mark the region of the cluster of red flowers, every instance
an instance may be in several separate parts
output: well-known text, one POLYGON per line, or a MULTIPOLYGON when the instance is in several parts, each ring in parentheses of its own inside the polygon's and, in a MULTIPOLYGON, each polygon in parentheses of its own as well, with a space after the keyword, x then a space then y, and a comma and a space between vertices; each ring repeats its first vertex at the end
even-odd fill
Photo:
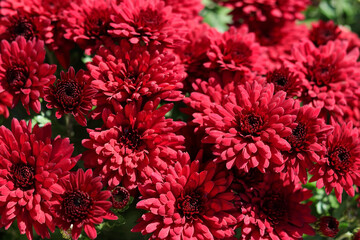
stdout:
POLYGON ((330 22, 316 22, 310 29, 294 22, 304 16, 300 13, 309 5, 309 1, 284 0, 230 0, 217 2, 232 9, 233 24, 224 34, 204 23, 199 13, 203 7, 200 0, 66 0, 55 2, 48 0, 3 0, 0 4, 0 34, 1 38, 0 59, 0 114, 9 117, 9 111, 20 102, 28 113, 41 111, 41 99, 45 100, 47 109, 55 109, 57 119, 71 113, 81 126, 87 126, 87 120, 102 120, 103 125, 88 131, 88 139, 83 139, 82 144, 87 150, 82 154, 72 158, 74 148, 68 138, 51 138, 51 124, 41 128, 13 118, 11 129, 0 126, 0 225, 8 229, 16 219, 21 234, 33 239, 33 229, 42 237, 49 237, 56 227, 70 231, 74 239, 78 239, 83 229, 92 240, 97 236, 95 226, 104 220, 118 219, 110 210, 127 206, 130 196, 138 196, 136 208, 146 210, 133 230, 155 239, 234 239, 235 231, 241 231, 241 239, 301 239, 303 234, 314 235, 316 222, 321 233, 333 237, 338 233, 338 221, 328 217, 318 220, 311 214, 309 199, 313 194, 301 185, 311 181, 329 194, 334 190, 339 203, 344 190, 351 197, 355 196, 355 185, 360 186, 360 68, 359 55, 360 39, 354 34, 330 22), (92 58, 85 69, 76 70, 70 65, 70 52, 76 45, 92 58), (68 70, 55 77, 57 65, 45 63, 47 51, 55 55, 60 65, 68 70), (189 118, 186 122, 168 117, 174 106, 189 118), (88 170, 71 171, 80 158, 88 170))

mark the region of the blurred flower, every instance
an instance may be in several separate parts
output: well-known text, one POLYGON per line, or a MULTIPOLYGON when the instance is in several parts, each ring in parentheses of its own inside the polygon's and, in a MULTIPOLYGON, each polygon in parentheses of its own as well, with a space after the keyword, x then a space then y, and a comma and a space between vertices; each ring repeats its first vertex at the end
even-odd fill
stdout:
POLYGON ((323 216, 318 220, 317 225, 318 231, 323 235, 327 237, 330 237, 334 238, 336 236, 339 231, 339 223, 337 219, 333 217, 329 216, 323 216))

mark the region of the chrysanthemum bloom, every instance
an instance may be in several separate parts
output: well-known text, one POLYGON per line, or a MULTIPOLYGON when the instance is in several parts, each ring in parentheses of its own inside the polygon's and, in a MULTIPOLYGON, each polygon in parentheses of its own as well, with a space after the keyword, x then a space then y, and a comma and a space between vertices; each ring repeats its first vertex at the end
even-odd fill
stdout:
POLYGON ((315 23, 312 24, 312 28, 310 32, 309 33, 309 39, 317 46, 324 45, 328 43, 329 41, 333 41, 337 39, 341 32, 340 28, 336 25, 335 25, 333 21, 323 22, 325 21, 320 20, 319 22, 315 23))
POLYGON ((302 188, 301 184, 292 183, 289 181, 282 181, 271 175, 267 175, 259 185, 251 191, 246 192, 239 210, 241 214, 239 216, 241 231, 242 235, 240 239, 269 239, 273 240, 286 239, 292 240, 301 239, 303 234, 313 235, 316 233, 309 224, 315 222, 316 218, 311 215, 310 202, 303 204, 302 202, 310 198, 312 194, 310 190, 302 188))
POLYGON ((247 26, 243 26, 238 29, 232 27, 221 36, 217 39, 213 39, 213 41, 207 54, 210 62, 204 64, 204 66, 210 69, 231 70, 234 71, 249 71, 251 70, 260 72, 264 71, 262 65, 265 64, 263 59, 259 60, 262 49, 260 45, 256 42, 254 33, 249 33, 247 26))
POLYGON ((185 0, 181 1, 175 0, 164 0, 165 4, 172 7, 172 11, 175 13, 179 13, 183 19, 187 20, 191 20, 196 18, 200 18, 200 11, 203 10, 204 6, 201 0, 185 0))
POLYGON ((298 97, 302 94, 301 93, 303 87, 302 82, 297 74, 296 74, 289 69, 289 68, 282 67, 271 71, 269 71, 266 76, 266 81, 269 83, 273 83, 275 87, 275 91, 285 91, 287 94, 288 99, 289 98, 298 97))
POLYGON ((208 240, 221 239, 234 236, 234 232, 232 226, 236 224, 236 218, 231 214, 235 209, 233 203, 234 195, 229 188, 233 176, 226 171, 217 171, 216 165, 212 162, 201 171, 198 160, 191 162, 188 153, 178 152, 178 159, 175 164, 168 167, 166 173, 162 174, 155 172, 152 173, 149 180, 143 185, 138 187, 142 196, 142 200, 137 204, 137 208, 150 211, 142 215, 138 224, 131 230, 145 234, 151 234, 150 239, 182 239, 186 240, 195 239, 206 239, 208 240))
POLYGON ((355 90, 357 85, 356 81, 359 79, 359 72, 358 68, 359 64, 357 60, 359 56, 359 51, 357 48, 348 53, 346 51, 348 44, 346 41, 330 41, 325 45, 316 48, 312 42, 306 41, 294 46, 292 52, 294 64, 290 63, 288 67, 293 69, 298 73, 300 78, 304 80, 305 89, 300 99, 306 104, 310 104, 314 107, 318 108, 322 108, 322 114, 325 119, 328 113, 335 115, 342 116, 343 112, 341 108, 346 105, 346 96, 351 96, 355 90))
POLYGON ((78 3, 71 3, 71 7, 64 11, 61 16, 62 27, 64 28, 66 32, 63 36, 67 39, 70 39, 77 43, 81 48, 85 49, 87 54, 95 52, 97 48, 101 45, 104 39, 109 36, 108 31, 110 28, 110 15, 114 13, 111 3, 112 1, 83 0, 78 3))
POLYGON ((298 19, 303 19, 304 17, 301 12, 310 4, 309 0, 298 1, 296 0, 289 0, 285 1, 281 0, 247 0, 243 1, 233 0, 215 0, 218 2, 233 9, 230 14, 233 16, 234 24, 238 24, 238 21, 241 20, 245 23, 252 26, 258 26, 264 23, 283 24, 287 22, 292 22, 298 19))
POLYGON ((56 65, 51 65, 43 63, 44 61, 46 52, 44 48, 44 42, 39 40, 34 39, 30 41, 26 41, 25 37, 18 37, 16 40, 10 43, 5 40, 1 41, 0 58, 0 91, 7 90, 13 97, 13 106, 14 108, 20 99, 28 114, 30 114, 29 106, 37 113, 39 113, 41 108, 39 98, 44 96, 43 88, 53 83, 55 79, 54 74, 56 70, 56 65))
POLYGON ((76 120, 80 125, 85 126, 88 124, 84 115, 85 115, 91 110, 92 106, 91 102, 97 91, 97 90, 92 87, 90 77, 82 70, 81 70, 75 74, 75 70, 71 66, 66 74, 63 70, 60 74, 60 77, 55 84, 45 89, 45 100, 48 102, 47 107, 51 109, 52 108, 57 108, 56 116, 59 120, 64 114, 70 113, 74 116, 76 120))
POLYGON ((255 81, 250 84, 240 85, 236 87, 233 93, 229 93, 223 104, 207 103, 211 107, 203 109, 201 113, 193 114, 195 119, 194 122, 203 123, 206 129, 207 136, 203 140, 204 143, 214 144, 213 152, 217 157, 215 162, 225 162, 228 169, 235 167, 247 171, 251 168, 257 167, 260 171, 264 172, 269 166, 271 162, 278 165, 284 164, 284 160, 281 151, 289 151, 291 146, 286 139, 291 133, 291 125, 296 118, 298 107, 294 99, 286 99, 286 93, 282 91, 274 92, 274 84, 268 84, 262 85, 255 81))
POLYGON ((310 180, 310 182, 316 181, 316 186, 319 188, 325 187, 326 194, 330 194, 333 189, 335 190, 335 194, 339 202, 341 203, 343 190, 352 197, 355 195, 353 184, 360 185, 360 177, 359 173, 360 167, 360 147, 359 130, 353 127, 352 121, 345 124, 339 124, 332 121, 332 125, 334 126, 334 130, 332 134, 327 137, 326 144, 326 154, 324 158, 320 159, 314 167, 309 171, 313 176, 310 180))
POLYGON ((10 130, 1 125, 0 130, 0 213, 1 216, 0 225, 8 229, 16 219, 21 234, 25 234, 31 240, 33 237, 33 227, 39 236, 50 238, 48 228, 53 232, 55 228, 50 210, 51 205, 56 201, 56 197, 63 193, 65 189, 59 184, 59 180, 67 177, 70 169, 74 166, 81 156, 71 157, 74 149, 69 140, 58 137, 51 139, 51 127, 49 124, 41 128, 36 124, 32 130, 31 122, 27 125, 24 120, 20 121, 13 119, 11 129, 10 130))
POLYGON ((339 231, 339 223, 337 219, 331 216, 321 216, 317 223, 317 229, 323 236, 330 237, 334 238, 336 236, 339 231))
POLYGON ((116 14, 112 15, 111 18, 113 22, 109 25, 115 29, 107 31, 114 37, 127 38, 132 44, 149 45, 155 45, 163 47, 168 47, 172 48, 182 44, 184 41, 185 28, 184 27, 184 22, 181 18, 181 14, 172 13, 172 6, 165 6, 165 2, 160 0, 154 0, 150 1, 144 0, 124 0, 119 6, 114 7, 116 14))
POLYGON ((323 119, 319 118, 320 108, 316 109, 306 104, 305 106, 301 107, 296 119, 292 126, 292 134, 286 138, 292 147, 288 152, 283 152, 283 155, 286 160, 284 167, 283 174, 289 177, 291 181, 296 181, 298 178, 305 185, 307 181, 307 170, 313 167, 314 163, 323 157, 325 153, 325 149, 323 143, 327 136, 332 132, 333 128, 331 125, 327 125, 323 119))
POLYGON ((3 29, 0 29, 0 39, 6 40, 10 42, 15 40, 19 36, 23 36, 27 40, 31 40, 35 38, 39 39, 44 41, 46 45, 52 44, 53 40, 53 36, 51 23, 50 19, 42 15, 40 15, 32 11, 31 13, 26 12, 23 10, 17 10, 16 14, 10 15, 0 16, 0 25, 2 25, 3 29))
POLYGON ((129 202, 130 198, 130 194, 128 190, 127 189, 123 187, 118 186, 111 190, 111 195, 110 199, 112 203, 112 207, 116 209, 121 209, 125 207, 129 202))
POLYGON ((337 25, 332 21, 329 21, 325 22, 321 20, 318 22, 312 23, 312 28, 309 32, 309 39, 317 46, 328 44, 326 43, 330 41, 335 41, 336 39, 349 42, 348 43, 347 52, 349 52, 355 48, 360 46, 360 40, 358 36, 356 34, 345 28, 337 25))
POLYGON ((4 91, 0 93, 0 115, 2 115, 6 118, 10 117, 9 116, 9 112, 8 107, 11 107, 12 105, 13 100, 13 96, 9 93, 5 91, 4 91))
POLYGON ((114 115, 108 110, 104 110, 102 117, 104 122, 104 127, 93 130, 88 129, 90 139, 83 140, 83 146, 89 149, 84 155, 85 166, 89 168, 95 168, 95 173, 103 178, 103 180, 111 188, 117 186, 121 183, 126 188, 130 190, 136 188, 138 183, 143 181, 141 177, 143 169, 148 166, 163 170, 167 168, 167 164, 172 164, 176 159, 176 151, 183 148, 184 138, 176 133, 186 123, 169 119, 165 119, 165 114, 171 110, 173 104, 166 104, 157 109, 161 99, 157 99, 154 101, 149 101, 145 103, 143 108, 141 108, 141 102, 128 104, 123 108, 120 104, 114 115))
POLYGON ((77 172, 72 172, 67 180, 61 182, 62 187, 65 189, 64 193, 60 196, 58 201, 51 207, 54 215, 54 221, 57 226, 66 231, 66 230, 71 229, 71 233, 72 239, 78 239, 83 229, 90 239, 94 239, 98 236, 94 225, 103 223, 103 219, 112 220, 117 220, 117 217, 109 210, 113 204, 108 200, 111 195, 111 191, 102 191, 103 185, 100 177, 94 177, 91 169, 88 169, 85 173, 82 169, 78 169, 77 172))
POLYGON ((95 116, 102 112, 103 108, 113 109, 112 105, 137 100, 144 97, 149 100, 159 97, 164 100, 171 101, 178 101, 182 99, 181 90, 183 86, 182 82, 186 76, 185 70, 184 66, 176 56, 167 51, 161 53, 156 50, 149 50, 148 48, 130 44, 125 40, 118 45, 111 45, 109 49, 102 47, 92 61, 87 66, 93 79, 92 86, 99 91, 92 103, 97 106, 94 112, 95 116))

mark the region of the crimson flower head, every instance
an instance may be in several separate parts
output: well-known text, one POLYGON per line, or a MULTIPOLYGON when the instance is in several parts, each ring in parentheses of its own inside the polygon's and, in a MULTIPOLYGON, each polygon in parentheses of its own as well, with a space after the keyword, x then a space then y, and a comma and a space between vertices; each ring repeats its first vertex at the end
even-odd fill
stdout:
POLYGON ((77 2, 72 2, 69 8, 65 9, 61 15, 61 19, 62 27, 67 32, 64 34, 64 38, 72 40, 78 44, 81 48, 85 49, 87 54, 95 52, 106 38, 109 37, 108 31, 110 28, 110 15, 114 12, 111 6, 111 1, 82 0, 77 2))
POLYGON ((140 222, 131 230, 145 234, 151 234, 150 239, 207 239, 212 240, 233 237, 235 233, 232 227, 237 223, 235 218, 232 214, 235 208, 232 202, 235 196, 231 191, 229 187, 233 178, 228 171, 217 169, 216 165, 212 162, 206 166, 204 170, 200 170, 199 161, 190 162, 189 154, 178 151, 178 159, 174 165, 169 166, 165 173, 161 174, 157 172, 151 173, 148 180, 142 185, 138 187, 142 196, 142 200, 135 206, 139 209, 143 209, 148 211, 138 221, 140 222))
POLYGON ((165 119, 165 114, 172 109, 173 104, 165 104, 157 109, 161 99, 146 102, 142 109, 141 102, 136 103, 132 102, 123 107, 120 104, 114 115, 108 110, 104 110, 102 117, 104 124, 103 128, 98 128, 94 130, 88 129, 90 139, 83 140, 83 146, 89 149, 84 155, 85 167, 90 168, 95 168, 95 173, 103 178, 103 181, 111 188, 118 186, 121 183, 126 188, 130 190, 137 188, 137 184, 143 181, 142 173, 145 167, 148 166, 161 170, 167 169, 168 164, 173 164, 176 159, 176 151, 183 148, 184 137, 175 133, 186 123, 169 119, 165 119))
POLYGON ((75 70, 71 66, 66 74, 63 70, 60 74, 60 79, 57 80, 55 84, 45 89, 45 100, 48 102, 47 107, 51 109, 52 108, 57 108, 56 116, 59 120, 64 114, 71 113, 75 118, 78 123, 83 126, 86 126, 87 122, 85 116, 92 108, 91 102, 97 91, 91 85, 90 79, 88 75, 84 74, 84 70, 80 70, 75 76, 75 70))
MULTIPOLYGON (((228 93, 226 97, 221 104, 208 102, 210 98, 205 96, 199 104, 202 108, 199 113, 194 113, 194 122, 203 124, 207 133, 203 141, 205 143, 214 144, 213 150, 213 154, 217 156, 215 162, 225 162, 228 169, 235 167, 239 169, 244 169, 247 173, 250 168, 257 168, 264 173, 271 163, 277 165, 281 165, 285 162, 281 151, 289 151, 292 147, 286 139, 291 133, 290 125, 294 122, 299 107, 296 101, 290 98, 287 100, 285 91, 279 91, 274 94, 274 84, 268 84, 262 85, 257 81, 243 85, 237 85, 233 92, 228 93)), ((194 92, 189 98, 197 102, 201 94, 194 92)))
POLYGON ((324 158, 320 159, 314 167, 309 172, 314 175, 310 180, 310 182, 316 181, 316 186, 319 188, 325 187, 326 194, 330 194, 334 188, 337 199, 341 204, 343 190, 352 197, 355 195, 353 184, 360 185, 360 178, 359 174, 360 168, 360 146, 359 131, 357 128, 353 128, 352 122, 345 123, 341 125, 332 121, 332 125, 334 126, 334 130, 332 134, 327 137, 326 144, 326 153, 324 158))
POLYGON ((97 54, 87 66, 90 72, 92 79, 91 85, 99 91, 92 103, 97 106, 92 116, 100 115, 104 107, 113 110, 113 104, 121 104, 132 101, 137 101, 142 98, 152 100, 159 96, 162 100, 173 101, 178 101, 182 99, 181 90, 183 86, 183 81, 186 76, 184 65, 180 63, 180 59, 168 51, 159 52, 158 50, 151 50, 146 47, 142 47, 130 44, 125 39, 118 45, 111 44, 109 48, 101 47, 97 54))
POLYGON ((116 209, 121 209, 123 208, 129 203, 130 199, 130 195, 129 191, 126 188, 118 186, 113 189, 112 188, 111 195, 110 199, 112 203, 112 207, 116 209))
POLYGON ((287 93, 287 97, 291 97, 300 96, 303 85, 302 87, 302 82, 297 74, 296 74, 289 69, 289 68, 288 68, 283 67, 276 69, 267 73, 266 79, 268 83, 273 83, 275 87, 275 91, 284 91, 287 93))
POLYGON ((54 82, 55 78, 54 74, 56 70, 56 65, 50 65, 44 63, 46 52, 44 46, 44 42, 39 40, 34 39, 30 41, 26 41, 25 37, 19 37, 11 43, 5 40, 1 41, 0 58, 0 91, 8 91, 13 97, 13 102, 12 107, 14 107, 20 99, 28 114, 30 114, 30 107, 37 113, 39 113, 41 108, 39 98, 44 96, 44 88, 54 82))
POLYGON ((8 229, 16 219, 21 234, 26 234, 29 240, 33 239, 33 226, 37 234, 44 238, 51 238, 48 229, 53 232, 55 228, 53 216, 50 208, 53 203, 57 201, 57 197, 66 190, 58 183, 68 176, 69 172, 81 156, 71 157, 74 149, 69 140, 58 137, 51 139, 51 126, 48 124, 41 128, 36 124, 32 130, 31 123, 27 124, 24 120, 20 121, 14 118, 11 125, 11 131, 3 126, 0 127, 0 193, 0 225, 8 229))
POLYGON ((248 33, 248 29, 245 25, 238 29, 232 27, 219 38, 218 39, 214 39, 207 54, 210 61, 203 66, 212 69, 216 69, 238 71, 244 71, 255 70, 259 71, 263 70, 257 65, 264 62, 259 60, 260 54, 262 49, 255 39, 255 33, 248 33))
POLYGON ((19 9, 13 14, 7 14, 0 18, 0 26, 3 26, 3 30, 0 29, 0 39, 6 40, 10 42, 14 41, 18 36, 22 36, 27 40, 32 40, 35 38, 39 40, 43 40, 47 46, 53 43, 53 34, 52 32, 53 28, 51 24, 51 20, 45 16, 37 14, 30 10, 31 12, 26 11, 19 9))
POLYGON ((108 200, 111 195, 110 191, 102 191, 103 186, 101 182, 101 178, 93 176, 92 170, 90 169, 85 172, 81 169, 78 169, 77 172, 72 172, 69 178, 61 182, 62 187, 65 189, 64 193, 60 196, 58 201, 52 207, 53 214, 55 215, 54 220, 56 225, 62 229, 65 230, 71 229, 71 235, 73 239, 78 240, 83 228, 90 239, 94 239, 98 236, 95 228, 95 224, 99 224, 103 222, 103 219, 113 220, 117 220, 117 217, 108 210, 112 207, 112 203, 108 200))
POLYGON ((351 240, 360 240, 360 230, 358 230, 358 232, 354 234, 353 239, 351 240))
POLYGON ((184 42, 184 37, 185 31, 184 26, 184 22, 181 18, 180 14, 173 13, 171 6, 166 6, 165 2, 160 0, 154 0, 150 1, 144 0, 125 0, 118 6, 114 6, 116 13, 110 17, 113 22, 109 24, 114 29, 109 31, 110 34, 115 37, 124 38, 128 39, 132 44, 149 45, 153 45, 171 48, 180 45, 184 42))
POLYGON ((273 174, 267 174, 262 182, 257 184, 252 190, 238 195, 239 199, 237 205, 239 213, 238 218, 242 236, 240 239, 285 239, 294 240, 301 239, 303 234, 312 235, 316 235, 310 224, 315 222, 316 218, 312 216, 310 206, 312 202, 302 203, 313 195, 310 190, 302 188, 301 184, 281 180, 273 174))
POLYGON ((337 219, 331 216, 323 216, 318 220, 317 225, 318 231, 323 235, 327 237, 331 237, 334 238, 337 234, 339 231, 339 223, 337 219))
POLYGON ((358 68, 359 64, 357 60, 359 56, 359 50, 355 48, 347 54, 347 50, 348 42, 337 40, 335 41, 330 41, 325 45, 317 47, 311 42, 306 41, 293 46, 292 53, 293 63, 289 62, 288 68, 293 68, 298 75, 303 80, 305 88, 300 98, 304 104, 310 104, 314 107, 323 109, 321 115, 326 116, 326 112, 339 117, 343 115, 342 107, 347 104, 345 97, 353 95, 358 77, 358 68))
POLYGON ((325 22, 321 20, 317 23, 312 23, 312 28, 309 34, 309 38, 316 46, 325 45, 330 41, 333 41, 337 39, 341 33, 341 31, 339 27, 332 21, 325 22))
POLYGON ((304 185, 307 181, 307 170, 313 167, 314 163, 320 160, 324 154, 324 149, 323 142, 332 131, 333 127, 324 123, 326 122, 319 116, 321 108, 316 109, 308 105, 305 105, 300 108, 296 119, 292 127, 292 134, 285 139, 291 144, 291 149, 283 154, 286 160, 285 167, 283 174, 289 177, 291 181, 296 181, 298 178, 304 185))

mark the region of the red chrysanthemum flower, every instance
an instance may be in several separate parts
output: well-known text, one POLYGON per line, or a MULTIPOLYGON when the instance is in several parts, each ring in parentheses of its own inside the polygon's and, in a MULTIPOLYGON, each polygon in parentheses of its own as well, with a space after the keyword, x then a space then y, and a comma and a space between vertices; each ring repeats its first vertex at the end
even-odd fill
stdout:
POLYGON ((1 41, 0 58, 0 90, 7 90, 13 97, 13 106, 14 108, 20 99, 28 114, 30 114, 29 107, 30 107, 37 113, 39 113, 41 108, 39 98, 44 96, 43 88, 53 83, 55 79, 54 74, 56 70, 56 65, 51 65, 43 63, 44 61, 46 52, 44 48, 44 42, 39 40, 34 39, 30 41, 26 41, 25 37, 18 37, 16 40, 10 43, 5 40, 1 41))
POLYGON ((292 127, 292 134, 286 138, 292 147, 288 152, 283 152, 283 155, 286 160, 285 165, 280 168, 284 168, 282 174, 290 178, 291 181, 296 181, 299 179, 305 185, 307 181, 307 170, 313 167, 314 163, 324 156, 324 150, 323 142, 332 131, 333 127, 329 125, 326 125, 323 119, 318 117, 321 109, 319 108, 316 109, 306 104, 305 106, 301 107, 296 119, 292 127))
POLYGON ((108 49, 102 47, 91 63, 87 66, 93 79, 92 82, 93 87, 99 91, 92 103, 98 107, 94 112, 95 115, 101 113, 104 108, 113 109, 112 104, 126 103, 130 101, 139 100, 144 97, 149 100, 159 97, 164 100, 171 101, 178 101, 182 99, 181 90, 183 86, 182 82, 186 76, 184 66, 176 56, 167 51, 161 53, 156 50, 150 50, 145 47, 135 46, 130 44, 124 40, 118 45, 113 45, 108 49))
POLYGON ((139 232, 143 234, 151 234, 150 239, 206 239, 211 240, 232 237, 234 233, 232 226, 236 224, 236 218, 231 214, 235 209, 233 203, 234 196, 229 187, 232 181, 232 175, 225 170, 220 171, 213 162, 206 166, 204 170, 200 170, 199 161, 190 162, 190 158, 188 154, 179 152, 177 162, 173 165, 168 167, 166 173, 162 174, 155 172, 152 173, 149 180, 143 185, 139 189, 143 199, 137 204, 137 208, 149 211, 143 215, 132 231, 139 232))
POLYGON ((86 50, 86 55, 95 52, 96 50, 103 42, 108 36, 108 31, 111 27, 110 26, 110 15, 114 13, 111 3, 112 1, 83 0, 78 3, 75 2, 71 3, 71 7, 66 9, 63 13, 61 18, 62 26, 66 32, 63 36, 67 39, 70 39, 77 43, 80 47, 86 50))
POLYGON ((113 220, 117 220, 117 216, 111 213, 109 209, 111 208, 112 204, 108 199, 112 196, 110 191, 102 191, 103 185, 100 177, 94 177, 91 168, 84 173, 83 169, 78 169, 77 172, 71 173, 69 179, 60 182, 62 186, 65 190, 64 193, 60 196, 58 201, 52 206, 52 210, 55 216, 54 221, 57 226, 64 230, 71 229, 71 233, 72 239, 78 240, 83 228, 90 239, 94 239, 98 236, 95 228, 95 224, 99 224, 103 222, 103 219, 113 220))
POLYGON ((339 231, 339 223, 337 219, 331 216, 321 216, 317 223, 317 228, 320 233, 324 236, 333 238, 336 236, 339 231))
POLYGON ((47 107, 51 109, 52 108, 57 108, 56 116, 58 119, 62 117, 64 113, 71 113, 75 118, 78 123, 83 126, 87 126, 85 115, 91 110, 92 106, 91 102, 97 91, 91 86, 91 82, 89 76, 84 74, 85 72, 81 69, 75 76, 75 70, 71 66, 66 74, 63 70, 60 74, 60 77, 55 84, 45 89, 45 100, 48 102, 47 107))
POLYGON ((12 105, 13 100, 13 96, 9 93, 5 91, 4 91, 0 93, 0 115, 2 115, 6 118, 10 117, 9 116, 9 112, 8 107, 11 107, 12 105))
POLYGON ((110 17, 113 21, 110 25, 115 29, 108 31, 115 37, 130 39, 129 40, 132 44, 149 45, 160 45, 163 47, 168 47, 172 48, 184 43, 184 35, 185 33, 184 22, 181 18, 181 15, 173 13, 171 6, 165 6, 165 2, 160 0, 154 0, 150 1, 144 0, 125 0, 118 6, 114 8, 116 13, 110 17))
POLYGON ((271 71, 269 71, 266 76, 266 79, 268 83, 273 83, 275 87, 275 91, 284 91, 287 93, 287 97, 289 98, 298 97, 301 95, 302 87, 303 89, 303 84, 298 75, 291 71, 289 68, 282 67, 271 71))
POLYGON ((238 21, 241 20, 245 23, 249 25, 259 25, 263 23, 283 24, 287 22, 292 22, 298 19, 303 19, 304 17, 301 11, 305 10, 308 5, 310 4, 310 0, 297 1, 299 0, 247 0, 243 1, 233 0, 217 0, 215 1, 230 7, 232 10, 231 15, 233 16, 234 24, 238 24, 238 21))
POLYGON ((119 108, 114 115, 108 110, 104 110, 102 117, 104 122, 103 128, 98 128, 94 130, 88 129, 90 139, 83 140, 83 146, 91 150, 84 153, 85 166, 91 168, 95 168, 95 173, 103 178, 103 180, 108 186, 113 187, 117 186, 122 182, 123 186, 130 190, 136 188, 138 183, 144 180, 141 177, 143 170, 147 165, 161 170, 166 169, 168 164, 172 164, 176 159, 176 150, 183 148, 184 137, 175 134, 185 123, 164 118, 165 114, 171 110, 173 104, 166 104, 157 109, 160 99, 144 103, 144 108, 140 108, 142 103, 129 103, 123 109, 119 104, 119 108))
POLYGON ((44 41, 46 45, 51 45, 53 42, 53 37, 51 21, 50 19, 33 11, 27 12, 21 9, 18 9, 15 14, 6 15, 0 18, 0 25, 3 27, 0 30, 0 39, 6 40, 10 42, 15 41, 18 36, 23 36, 27 40, 32 40, 36 38, 44 41))
POLYGON ((332 41, 336 40, 341 33, 341 32, 340 28, 331 21, 325 22, 320 20, 319 22, 315 23, 312 24, 312 28, 310 32, 309 33, 309 38, 316 46, 325 45, 330 41, 332 41))
POLYGON ((112 203, 112 207, 116 209, 121 209, 123 208, 129 203, 130 199, 130 195, 129 191, 126 188, 118 186, 111 190, 111 195, 110 199, 112 203))
POLYGON ((300 184, 293 183, 289 181, 282 181, 271 175, 266 175, 263 182, 259 183, 256 187, 249 191, 240 194, 240 199, 237 203, 239 210, 239 216, 241 231, 242 235, 240 239, 269 239, 274 240, 285 239, 294 240, 301 239, 303 234, 313 235, 316 233, 309 224, 315 222, 316 218, 311 215, 310 202, 303 204, 302 202, 310 198, 312 194, 310 190, 302 188, 300 184))
POLYGON ((219 38, 211 40, 213 41, 207 54, 210 61, 203 66, 212 69, 228 70, 237 71, 249 71, 251 70, 260 72, 264 72, 262 65, 265 64, 263 59, 259 59, 262 49, 259 44, 256 42, 254 33, 249 33, 247 26, 243 26, 238 29, 232 27, 219 38))
POLYGON ((225 162, 228 169, 235 167, 247 171, 251 168, 257 167, 260 171, 264 172, 269 166, 271 162, 278 165, 284 164, 284 160, 281 151, 290 151, 291 145, 284 139, 291 134, 291 125, 294 121, 299 107, 292 98, 286 99, 286 93, 282 91, 274 93, 274 84, 268 84, 262 85, 255 81, 253 82, 237 86, 233 93, 229 93, 225 100, 222 104, 210 103, 204 103, 205 108, 198 114, 193 114, 195 123, 201 123, 205 126, 207 135, 203 140, 204 143, 214 144, 213 152, 217 157, 216 162, 225 162))
POLYGON ((343 115, 342 107, 346 105, 346 95, 351 96, 355 90, 359 73, 357 60, 359 56, 359 51, 357 48, 348 53, 346 51, 348 44, 344 41, 340 41, 336 40, 335 42, 331 41, 317 49, 312 42, 306 41, 293 47, 292 55, 294 64, 290 63, 288 67, 294 69, 304 81, 305 89, 300 99, 306 104, 310 104, 317 108, 322 108, 322 116, 326 119, 328 113, 339 116, 343 115))
POLYGON ((320 159, 314 167, 309 172, 314 175, 310 180, 310 182, 316 181, 316 186, 319 188, 325 187, 326 194, 330 194, 333 189, 335 189, 335 194, 339 202, 341 202, 343 189, 352 197, 355 195, 353 184, 360 185, 360 177, 359 173, 360 169, 360 146, 359 131, 357 128, 353 128, 352 122, 340 125, 332 121, 332 125, 334 126, 334 130, 332 134, 328 136, 326 143, 326 153, 324 158, 320 159))
POLYGON ((71 157, 74 148, 70 143, 69 139, 62 139, 58 137, 51 139, 51 127, 49 124, 41 128, 36 124, 32 130, 31 123, 27 125, 24 120, 20 121, 13 119, 11 129, 10 130, 1 125, 0 130, 0 211, 1 218, 0 225, 8 229, 16 219, 21 234, 25 234, 31 240, 33 237, 33 227, 40 236, 50 238, 48 228, 53 232, 55 228, 50 210, 51 205, 56 201, 56 197, 64 192, 64 188, 58 184, 60 180, 67 177, 69 171, 76 163, 81 156, 71 157))

